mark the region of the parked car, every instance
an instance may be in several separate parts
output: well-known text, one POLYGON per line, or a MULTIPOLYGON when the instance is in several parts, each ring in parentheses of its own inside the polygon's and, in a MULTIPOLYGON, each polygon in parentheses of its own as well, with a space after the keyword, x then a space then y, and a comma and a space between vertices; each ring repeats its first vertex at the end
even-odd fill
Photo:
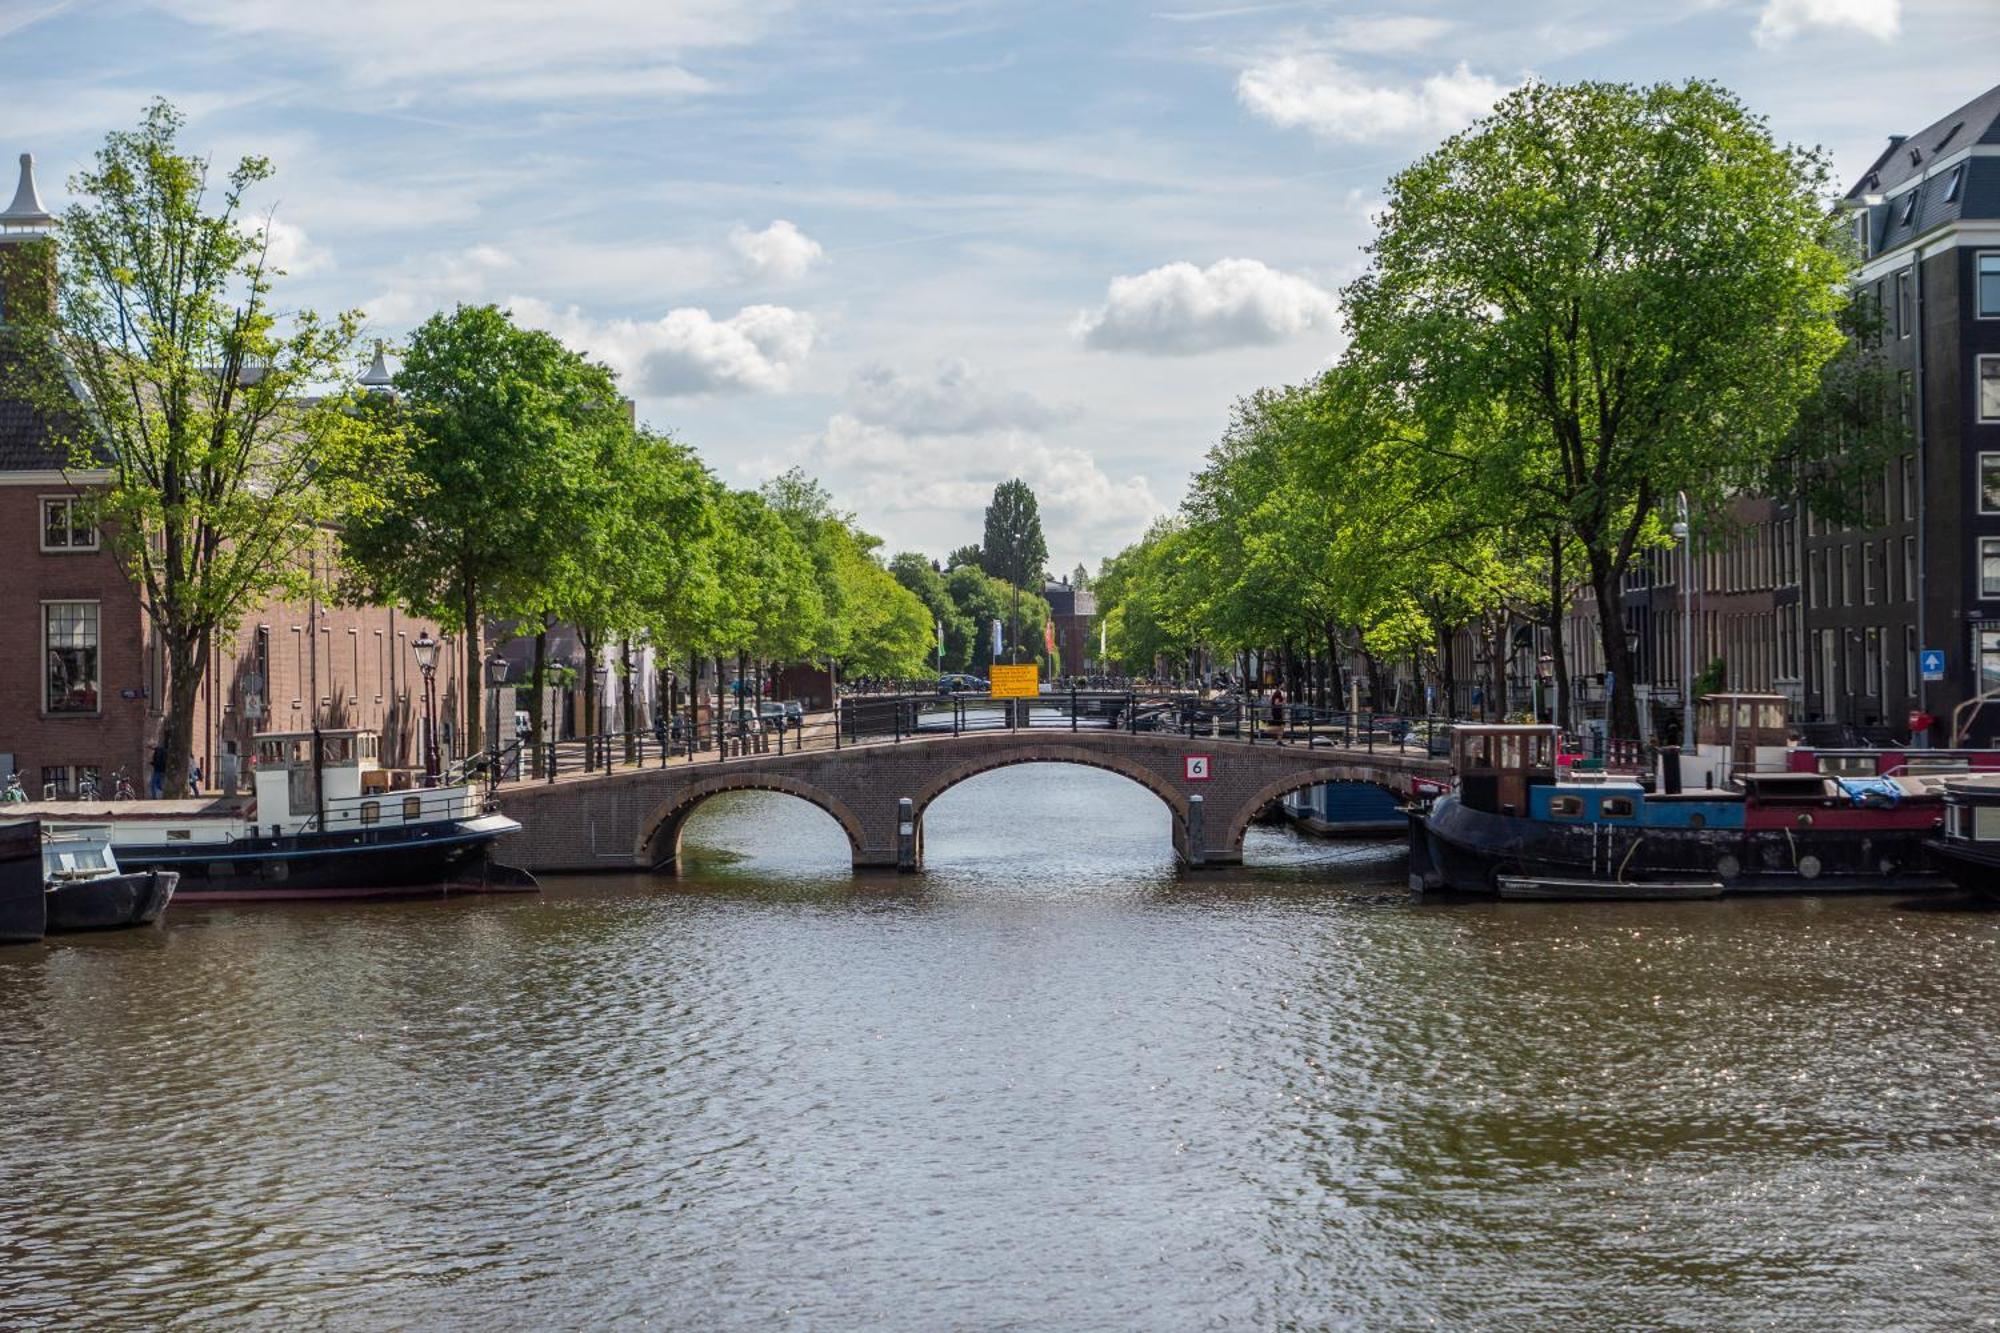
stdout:
POLYGON ((787 713, 785 707, 781 702, 766 700, 757 704, 757 715, 765 726, 782 730, 787 726, 787 713))
POLYGON ((798 699, 782 701, 782 705, 786 721, 795 729, 802 729, 805 709, 803 705, 798 699))
POLYGON ((987 679, 965 673, 947 673, 938 679, 937 692, 941 695, 952 695, 964 693, 986 693, 990 691, 990 683, 987 679))

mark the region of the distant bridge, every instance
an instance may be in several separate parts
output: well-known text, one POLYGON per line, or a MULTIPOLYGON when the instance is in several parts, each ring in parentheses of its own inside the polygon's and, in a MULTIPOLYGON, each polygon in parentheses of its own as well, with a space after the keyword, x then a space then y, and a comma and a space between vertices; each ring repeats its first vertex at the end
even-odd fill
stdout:
POLYGON ((1175 852, 1188 867, 1240 865, 1245 828, 1271 803, 1310 785, 1348 781, 1374 783, 1406 796, 1415 778, 1443 779, 1448 766, 1419 746, 1317 730, 1308 723, 1278 740, 1232 725, 1224 735, 1129 729, 1132 713, 1046 698, 1012 706, 919 699, 865 702, 894 709, 893 727, 857 726, 844 703, 838 749, 831 725, 806 732, 808 745, 720 756, 718 751, 501 787, 499 806, 525 828, 501 844, 500 859, 535 871, 596 871, 671 868, 679 858, 684 827, 702 803, 723 792, 753 790, 785 793, 815 805, 835 819, 848 840, 854 868, 917 870, 923 865, 923 819, 933 800, 977 774, 1026 763, 1069 763, 1115 772, 1155 793, 1172 814, 1175 852))

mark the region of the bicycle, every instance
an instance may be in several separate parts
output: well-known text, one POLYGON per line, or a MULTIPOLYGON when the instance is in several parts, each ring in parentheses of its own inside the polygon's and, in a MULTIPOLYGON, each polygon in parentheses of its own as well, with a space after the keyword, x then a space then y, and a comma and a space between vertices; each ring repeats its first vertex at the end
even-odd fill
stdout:
POLYGON ((113 799, 119 801, 131 801, 136 799, 136 792, 127 776, 122 769, 115 769, 111 776, 113 787, 113 799))
POLYGON ((86 772, 79 778, 76 799, 80 801, 96 801, 99 797, 98 781, 94 772, 86 772))

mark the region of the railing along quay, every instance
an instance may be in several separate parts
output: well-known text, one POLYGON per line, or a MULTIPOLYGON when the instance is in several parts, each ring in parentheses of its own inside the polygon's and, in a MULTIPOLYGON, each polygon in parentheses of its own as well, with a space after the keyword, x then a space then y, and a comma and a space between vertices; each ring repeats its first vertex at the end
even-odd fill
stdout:
POLYGON ((1073 689, 1011 699, 982 694, 860 693, 843 696, 834 707, 779 720, 753 716, 691 718, 684 714, 653 730, 602 732, 532 745, 525 739, 503 748, 496 766, 478 754, 462 762, 460 771, 498 786, 677 764, 723 763, 746 757, 836 750, 1005 731, 1119 732, 1234 741, 1249 745, 1306 746, 1440 758, 1448 757, 1452 718, 1324 709, 1188 693, 1073 689))

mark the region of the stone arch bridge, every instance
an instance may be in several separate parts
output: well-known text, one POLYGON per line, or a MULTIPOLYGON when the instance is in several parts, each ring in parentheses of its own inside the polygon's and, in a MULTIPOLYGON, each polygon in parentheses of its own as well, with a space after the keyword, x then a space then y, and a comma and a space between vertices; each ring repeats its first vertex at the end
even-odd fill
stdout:
POLYGON ((760 790, 795 795, 830 814, 848 836, 855 868, 918 870, 923 864, 923 816, 933 800, 960 782, 982 773, 1023 763, 1075 763, 1119 773, 1152 791, 1172 812, 1175 847, 1182 864, 1199 867, 1240 864, 1245 827, 1271 802, 1310 785, 1342 781, 1369 782, 1407 796, 1414 778, 1443 779, 1445 763, 1417 752, 1351 750, 1107 730, 1070 732, 1028 729, 934 736, 836 749, 674 762, 663 767, 620 769, 548 783, 504 787, 499 807, 525 827, 501 843, 498 858, 533 871, 598 871, 669 868, 677 861, 685 822, 704 801, 725 791, 760 790))

